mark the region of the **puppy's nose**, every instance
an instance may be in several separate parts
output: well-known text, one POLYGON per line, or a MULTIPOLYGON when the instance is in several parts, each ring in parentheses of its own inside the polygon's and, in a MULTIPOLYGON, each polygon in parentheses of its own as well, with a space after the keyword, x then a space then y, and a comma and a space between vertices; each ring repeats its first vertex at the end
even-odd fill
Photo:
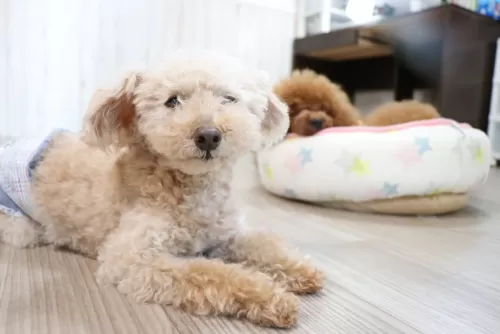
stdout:
POLYGON ((204 151, 210 151, 214 150, 219 146, 221 139, 221 133, 218 129, 211 127, 200 127, 195 131, 194 135, 194 139, 196 146, 200 149, 204 151))
POLYGON ((312 119, 311 118, 310 123, 315 129, 322 129, 323 125, 323 123, 324 123, 322 119, 312 119))

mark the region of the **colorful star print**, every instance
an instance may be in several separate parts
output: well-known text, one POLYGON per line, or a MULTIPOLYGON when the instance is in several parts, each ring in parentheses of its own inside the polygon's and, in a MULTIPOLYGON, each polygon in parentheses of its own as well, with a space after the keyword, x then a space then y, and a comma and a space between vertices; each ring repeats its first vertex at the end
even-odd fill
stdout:
POLYGON ((421 162, 421 154, 420 156, 418 149, 414 146, 416 145, 405 145, 399 149, 396 154, 396 158, 402 163, 403 167, 408 167, 413 166, 421 162))
POLYGON ((284 164, 286 169, 287 169, 293 174, 294 174, 300 171, 301 167, 301 160, 299 156, 293 155, 295 156, 291 156, 286 159, 284 164))
POLYGON ((266 176, 271 180, 275 179, 274 178, 274 172, 272 168, 270 166, 266 165, 264 171, 266 176))
POLYGON ((441 194, 443 192, 441 188, 435 188, 430 194, 431 196, 435 196, 441 194))
POLYGON ((441 186, 436 183, 431 181, 428 186, 425 192, 427 194, 433 196, 441 194, 443 191, 443 190, 442 186, 441 186))
POLYGON ((382 190, 384 193, 386 197, 394 196, 398 194, 399 193, 398 189, 399 185, 395 183, 384 182, 384 184, 382 188, 382 190))
POLYGON ((370 171, 368 162, 357 157, 354 160, 354 162, 351 167, 350 171, 356 174, 358 177, 368 175, 370 174, 370 171))
POLYGON ((484 153, 481 147, 477 147, 477 148, 474 155, 474 159, 479 163, 483 163, 484 159, 484 153))
POLYGON ((298 155, 301 159, 301 166, 304 167, 307 163, 311 163, 312 161, 312 148, 301 148, 300 153, 299 151, 298 155))
POLYGON ((345 150, 342 150, 341 156, 333 162, 337 165, 343 170, 345 174, 349 173, 353 164, 354 158, 355 160, 356 155, 352 153, 345 150))
POLYGON ((471 158, 475 161, 481 164, 485 161, 485 153, 483 149, 480 145, 472 141, 467 144, 467 148, 469 152, 471 158))
POLYGON ((350 173, 354 173, 358 176, 361 176, 370 174, 370 170, 368 162, 357 157, 354 153, 343 150, 340 157, 333 162, 343 169, 346 174, 350 173))
POLYGON ((419 154, 422 155, 427 152, 432 150, 432 149, 429 144, 429 138, 427 137, 418 137, 416 138, 415 139, 415 144, 418 145, 419 150, 419 154))

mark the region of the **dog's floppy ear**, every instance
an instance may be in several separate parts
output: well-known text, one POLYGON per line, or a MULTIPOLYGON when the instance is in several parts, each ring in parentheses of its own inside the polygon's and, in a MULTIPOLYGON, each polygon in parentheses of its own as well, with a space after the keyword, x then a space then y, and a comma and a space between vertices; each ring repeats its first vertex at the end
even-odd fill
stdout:
POLYGON ((92 99, 84 121, 84 138, 93 138, 90 141, 99 146, 106 147, 113 144, 119 146, 126 146, 132 138, 134 121, 136 116, 136 108, 134 102, 135 94, 135 90, 141 81, 141 76, 136 73, 131 73, 124 78, 118 87, 114 90, 100 90, 95 93, 92 99))
POLYGON ((266 148, 282 140, 287 132, 290 124, 288 104, 287 106, 273 90, 268 72, 259 70, 252 73, 256 74, 255 81, 256 86, 252 86, 264 97, 263 104, 259 104, 259 109, 263 110, 264 114, 261 123, 261 127, 262 141, 260 147, 262 148, 266 148))
POLYGON ((264 118, 262 122, 263 144, 264 147, 268 147, 283 139, 287 132, 290 124, 289 115, 289 108, 274 92, 270 92, 267 94, 268 102, 264 118))

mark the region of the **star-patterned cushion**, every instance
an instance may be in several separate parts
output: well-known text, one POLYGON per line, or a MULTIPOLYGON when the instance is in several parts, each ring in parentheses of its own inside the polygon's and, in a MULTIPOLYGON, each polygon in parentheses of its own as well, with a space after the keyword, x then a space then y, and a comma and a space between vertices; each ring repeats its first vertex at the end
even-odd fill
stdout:
POLYGON ((272 193, 288 198, 312 202, 346 201, 359 202, 397 198, 405 196, 430 196, 444 193, 463 194, 483 182, 487 178, 490 166, 491 156, 490 142, 486 134, 465 124, 460 124, 452 120, 442 118, 428 121, 420 121, 385 127, 341 127, 326 129, 311 137, 293 137, 257 155, 258 169, 263 186, 272 193))

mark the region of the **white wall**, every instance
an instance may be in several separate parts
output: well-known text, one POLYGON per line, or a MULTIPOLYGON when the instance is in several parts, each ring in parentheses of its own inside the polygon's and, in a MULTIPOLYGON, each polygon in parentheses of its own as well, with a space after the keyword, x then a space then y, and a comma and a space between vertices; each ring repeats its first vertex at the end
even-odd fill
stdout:
POLYGON ((247 62, 269 71, 274 80, 287 75, 290 69, 292 39, 294 35, 294 0, 84 0, 0 0, 0 72, 0 136, 33 135, 57 126, 75 130, 79 129, 81 118, 92 92, 97 88, 114 81, 125 71, 160 61, 164 52, 178 48, 201 47, 217 48, 242 58, 247 62))

